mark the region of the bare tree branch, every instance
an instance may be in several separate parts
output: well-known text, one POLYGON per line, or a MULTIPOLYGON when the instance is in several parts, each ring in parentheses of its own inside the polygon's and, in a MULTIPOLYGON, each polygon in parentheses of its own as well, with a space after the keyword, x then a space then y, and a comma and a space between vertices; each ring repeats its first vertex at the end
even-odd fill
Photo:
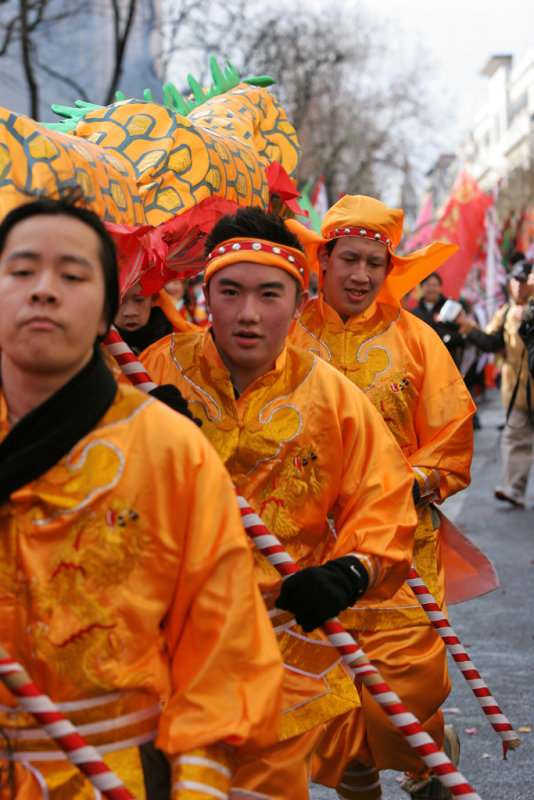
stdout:
POLYGON ((89 102, 90 98, 81 84, 67 75, 52 68, 49 64, 37 62, 40 70, 73 89, 77 99, 85 100, 89 102))
MULTIPOLYGON (((299 178, 303 183, 324 173, 331 201, 343 190, 381 195, 393 180, 401 181, 412 153, 423 140, 423 130, 432 132, 432 113, 423 85, 428 72, 421 52, 416 49, 403 63, 396 48, 384 47, 384 26, 366 19, 360 11, 333 0, 323 13, 307 9, 295 25, 296 10, 292 0, 260 7, 247 0, 162 0, 157 7, 166 11, 166 17, 153 19, 153 40, 158 40, 157 64, 167 71, 176 65, 179 81, 190 70, 200 82, 212 82, 208 70, 209 55, 215 55, 221 63, 229 59, 243 76, 269 74, 278 81, 273 91, 296 129, 302 150, 299 178)), ((147 20, 154 9, 150 0, 57 0, 0 0, 6 23, 0 23, 0 57, 13 54, 15 42, 20 42, 21 63, 32 102, 32 116, 37 115, 39 94, 38 71, 60 85, 71 88, 83 99, 95 91, 94 73, 79 63, 74 70, 62 69, 65 59, 54 57, 61 46, 66 53, 65 37, 75 24, 79 42, 81 14, 88 14, 88 30, 98 29, 100 17, 104 36, 111 31, 112 45, 103 47, 103 58, 109 58, 109 77, 105 86, 104 104, 112 103, 121 77, 134 24, 147 20)), ((91 58, 92 39, 87 40, 87 57, 91 58)), ((184 92, 190 92, 184 80, 184 92)))
POLYGON ((137 0, 128 0, 126 19, 122 32, 121 29, 121 23, 120 4, 119 0, 111 0, 114 23, 114 50, 115 54, 113 71, 104 102, 104 106, 113 102, 122 70, 126 46, 132 26, 135 14, 137 4, 137 0))
POLYGON ((39 89, 34 75, 33 60, 34 47, 29 35, 28 16, 30 10, 28 0, 20 0, 21 43, 22 59, 23 67, 30 95, 30 113, 35 119, 37 115, 39 107, 39 89))
POLYGON ((14 37, 17 25, 21 22, 19 17, 14 17, 16 18, 11 19, 5 28, 1 46, 0 47, 0 57, 5 55, 14 37))

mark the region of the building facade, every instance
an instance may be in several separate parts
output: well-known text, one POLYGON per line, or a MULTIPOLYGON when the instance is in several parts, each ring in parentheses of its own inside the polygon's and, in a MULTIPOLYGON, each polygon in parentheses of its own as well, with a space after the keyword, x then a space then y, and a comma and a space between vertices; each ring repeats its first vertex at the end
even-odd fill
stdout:
POLYGON ((434 209, 439 210, 447 200, 456 177, 463 166, 468 170, 483 191, 490 193, 499 182, 502 189, 520 178, 525 190, 525 196, 520 200, 528 203, 533 187, 525 177, 533 173, 534 169, 534 49, 530 49, 515 66, 512 55, 492 55, 481 72, 488 78, 488 90, 486 100, 476 112, 472 129, 460 144, 456 153, 443 153, 427 173, 425 190, 432 195, 434 209))

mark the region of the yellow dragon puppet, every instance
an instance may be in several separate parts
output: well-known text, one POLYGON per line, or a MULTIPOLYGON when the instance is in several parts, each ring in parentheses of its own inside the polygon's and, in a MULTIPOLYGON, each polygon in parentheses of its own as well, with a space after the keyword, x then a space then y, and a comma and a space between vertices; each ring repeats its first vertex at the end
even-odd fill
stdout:
POLYGON ((0 108, 0 215, 5 215, 11 208, 41 195, 58 196, 80 186, 86 205, 104 219, 116 241, 121 267, 121 293, 140 280, 145 293, 157 291, 165 282, 199 271, 202 265, 202 240, 218 217, 240 206, 274 207, 280 214, 287 210, 298 211, 296 177, 300 153, 296 133, 277 100, 265 88, 274 81, 266 76, 242 80, 229 62, 223 72, 212 57, 210 64, 213 83, 208 90, 188 75, 192 96, 185 100, 171 83, 163 87, 163 104, 156 103, 146 91, 143 100, 127 99, 119 94, 117 102, 105 108, 77 100, 76 107, 52 106, 62 121, 45 125, 6 109, 0 108))

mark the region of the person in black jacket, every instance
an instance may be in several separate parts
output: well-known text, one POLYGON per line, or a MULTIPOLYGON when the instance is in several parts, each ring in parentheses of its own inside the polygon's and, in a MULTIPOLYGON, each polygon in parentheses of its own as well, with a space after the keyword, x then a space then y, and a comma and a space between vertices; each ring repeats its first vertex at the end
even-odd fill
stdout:
POLYGON ((465 340, 459 332, 458 326, 450 323, 438 321, 438 315, 447 299, 442 293, 442 278, 434 271, 424 279, 420 284, 422 295, 417 306, 412 310, 413 314, 431 326, 438 334, 449 351, 457 366, 460 366, 465 340))
MULTIPOLYGON (((479 377, 476 368, 477 358, 467 374, 464 374, 462 360, 466 344, 465 338, 460 332, 457 324, 440 320, 440 312, 448 299, 442 294, 442 280, 438 273, 433 272, 424 279, 420 284, 422 295, 416 307, 412 310, 413 314, 421 319, 433 328, 438 334, 447 348, 457 367, 462 373, 466 385, 474 399, 474 384, 477 383, 479 377)), ((477 411, 473 418, 473 427, 478 430, 481 426, 479 415, 477 411)))

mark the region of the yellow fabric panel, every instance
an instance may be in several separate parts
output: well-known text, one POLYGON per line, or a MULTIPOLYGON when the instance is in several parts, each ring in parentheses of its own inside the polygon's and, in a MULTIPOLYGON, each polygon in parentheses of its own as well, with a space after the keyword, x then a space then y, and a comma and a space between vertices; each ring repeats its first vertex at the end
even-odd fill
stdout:
MULTIPOLYGON (((31 761, 30 766, 47 786, 48 800, 95 800, 95 789, 89 780, 82 774, 78 768, 66 760, 58 761, 31 761)), ((120 779, 137 800, 147 800, 141 763, 138 748, 134 747, 106 754, 104 760, 108 766, 120 779)), ((0 790, 0 800, 42 800, 44 796, 39 780, 25 764, 15 762, 14 767, 15 795, 13 799, 9 783, 0 790)), ((1 764, 3 769, 7 768, 7 762, 2 759, 1 764)))

